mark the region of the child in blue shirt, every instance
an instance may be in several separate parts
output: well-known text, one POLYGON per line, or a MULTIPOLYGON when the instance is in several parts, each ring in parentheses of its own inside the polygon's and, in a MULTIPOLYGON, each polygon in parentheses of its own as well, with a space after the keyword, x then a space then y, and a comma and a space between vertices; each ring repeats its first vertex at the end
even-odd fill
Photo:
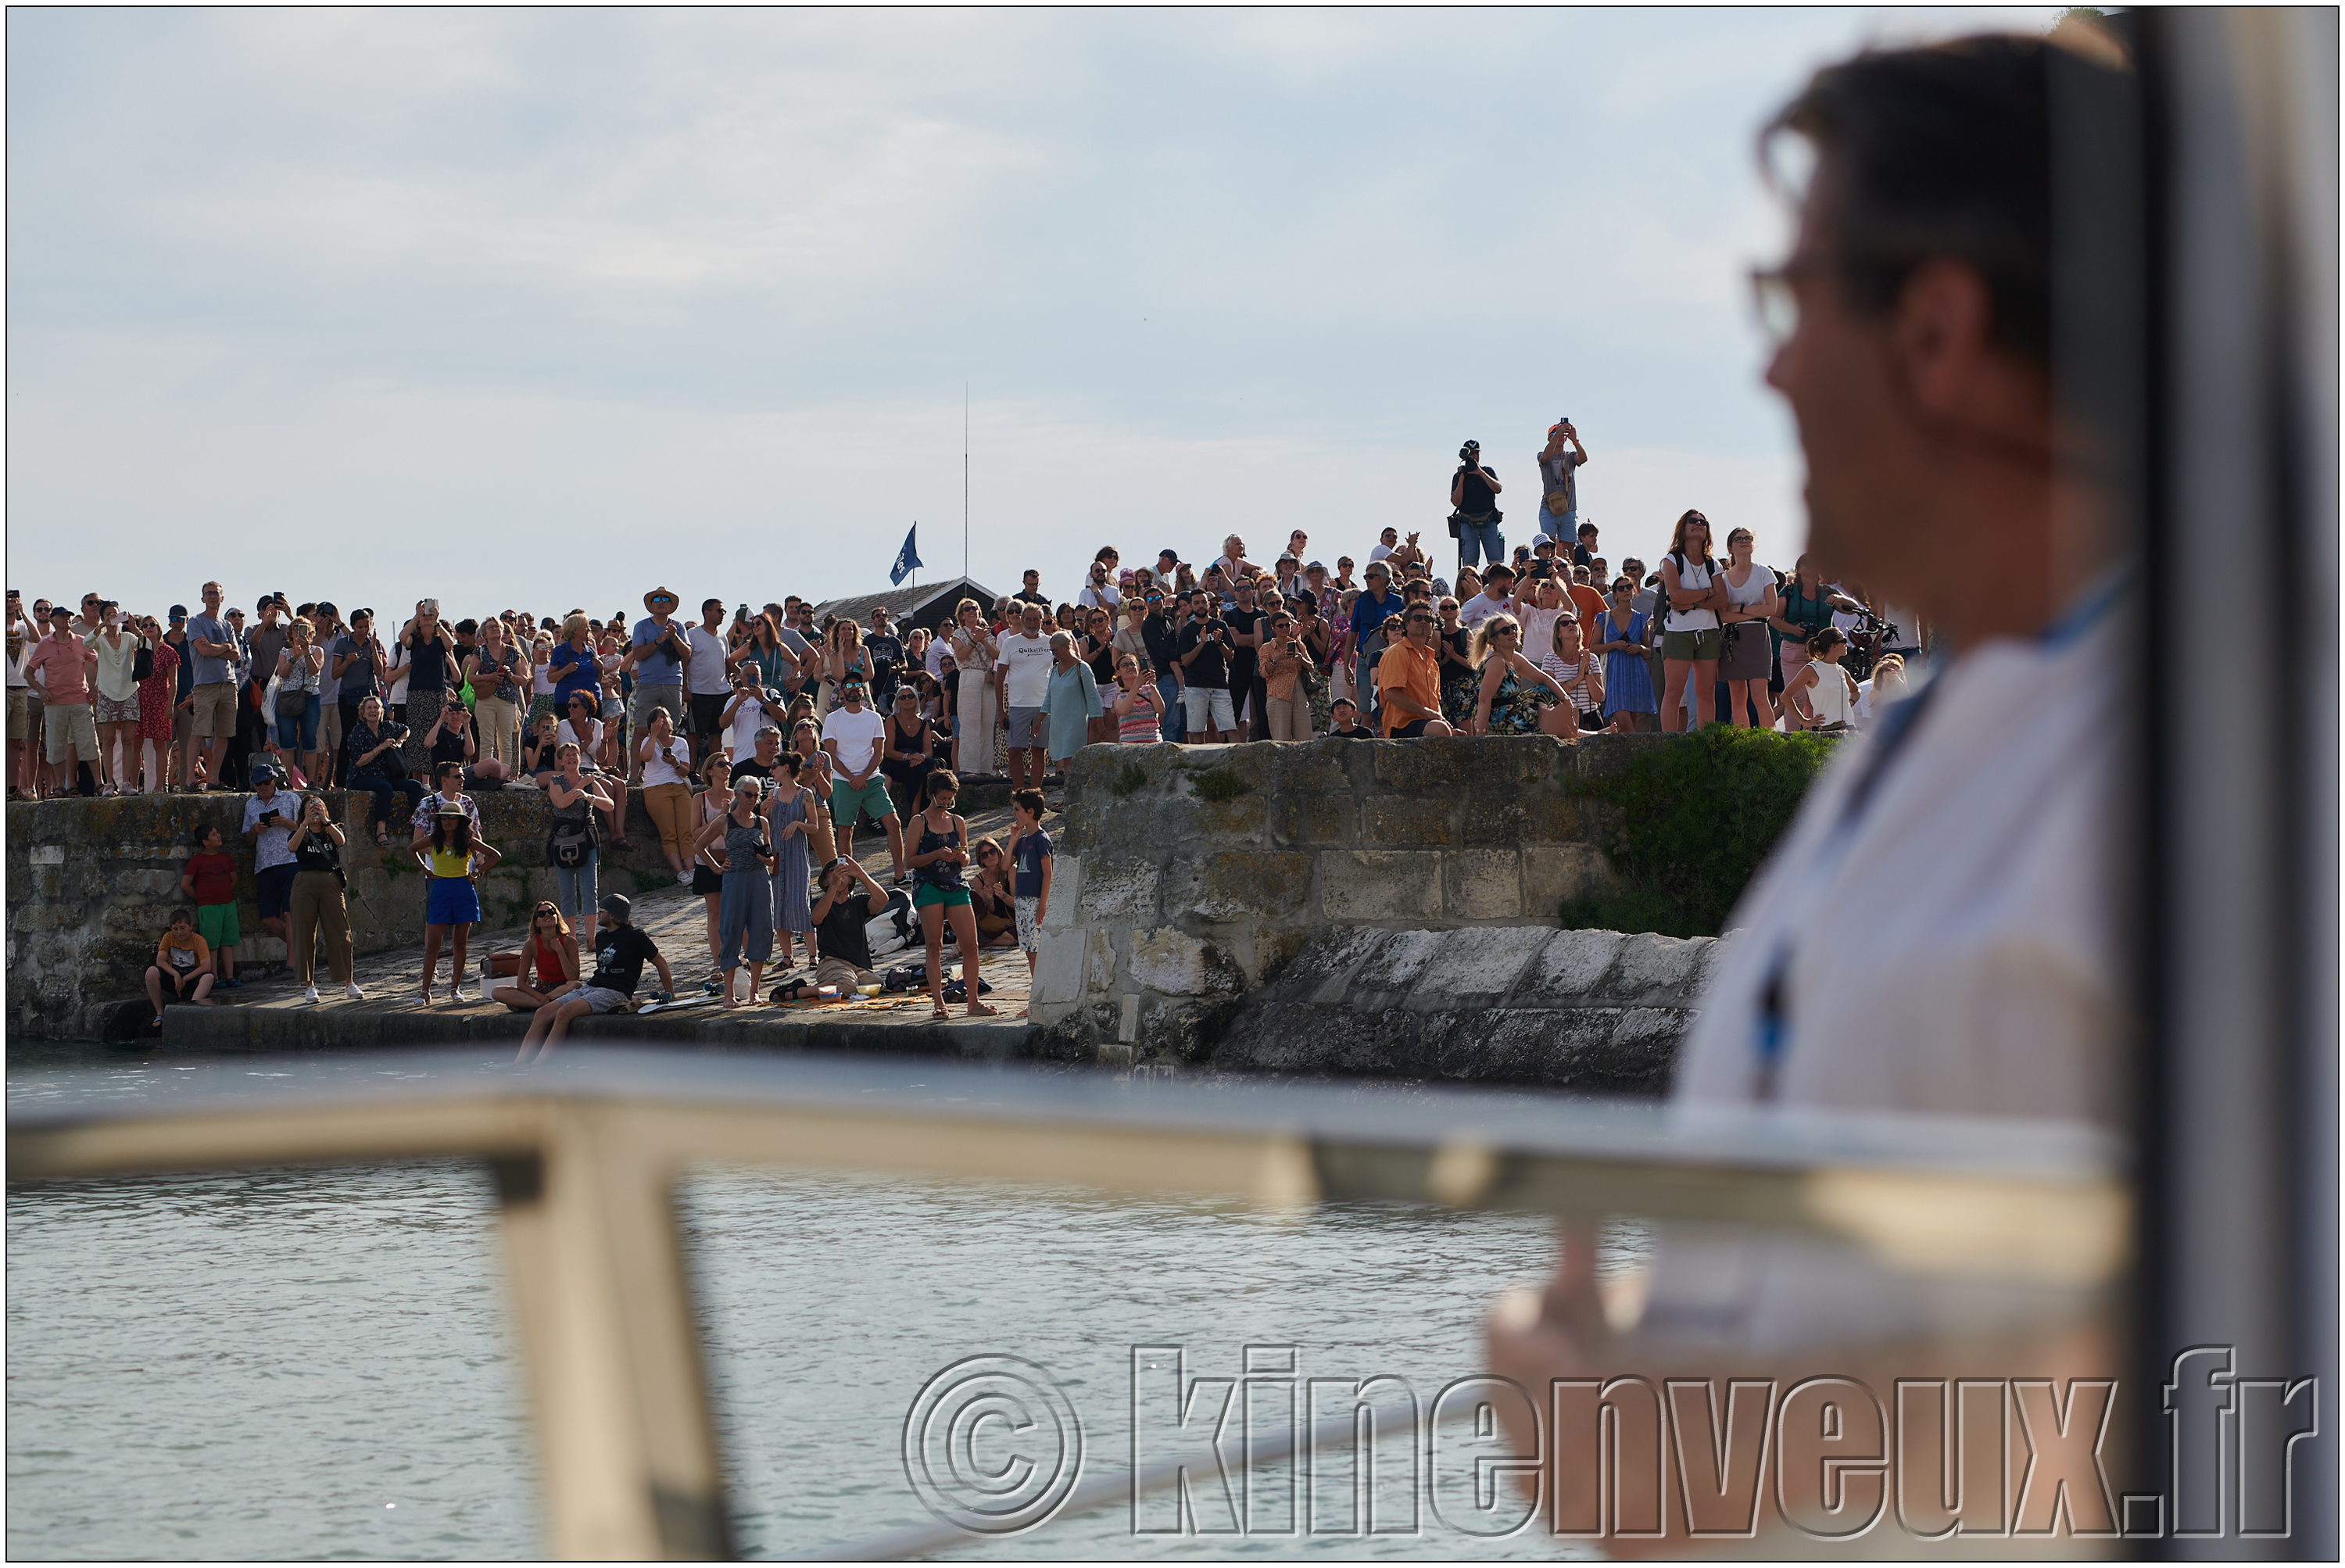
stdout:
MULTIPOLYGON (((1012 889, 1018 939, 1028 959, 1030 983, 1037 961, 1040 926, 1046 911, 1052 871, 1053 844, 1049 835, 1041 830, 1039 823, 1047 805, 1040 789, 1028 789, 1011 794, 1014 826, 1008 852, 1015 871, 1012 889)), ((1020 1017, 1027 1016, 1028 1009, 1020 1009, 1020 1017)))

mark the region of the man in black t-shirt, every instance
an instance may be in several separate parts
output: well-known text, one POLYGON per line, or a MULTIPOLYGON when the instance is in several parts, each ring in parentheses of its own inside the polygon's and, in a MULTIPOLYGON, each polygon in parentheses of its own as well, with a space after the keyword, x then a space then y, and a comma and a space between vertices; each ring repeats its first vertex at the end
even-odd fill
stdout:
POLYGON ((1192 619, 1180 629, 1176 662, 1183 674, 1185 733, 1194 744, 1227 743, 1234 738, 1235 718, 1229 687, 1227 661, 1232 647, 1230 627, 1215 611, 1213 598, 1206 590, 1199 589, 1191 596, 1192 619))
POLYGON ((881 983, 872 966, 867 921, 886 912, 890 897, 852 857, 840 857, 824 868, 819 877, 820 895, 811 910, 819 957, 812 982, 802 982, 793 991, 777 995, 778 1000, 813 999, 823 985, 835 986, 842 998, 858 986, 881 983))
POLYGON ((1449 498, 1459 524, 1460 567, 1476 563, 1477 554, 1487 564, 1505 560, 1505 545, 1499 531, 1500 518, 1495 498, 1504 489, 1494 472, 1481 465, 1479 442, 1467 441, 1460 450, 1460 463, 1454 474, 1449 498))
POLYGON ((1228 680, 1233 703, 1243 708, 1240 734, 1251 739, 1267 739, 1264 685, 1259 675, 1258 647, 1268 612, 1257 605, 1257 589, 1251 580, 1240 582, 1234 591, 1235 606, 1223 616, 1230 627, 1233 650, 1229 657, 1228 680))
POLYGON ((664 1003, 673 995, 674 981, 670 967, 648 935, 630 923, 631 902, 624 894, 604 895, 598 906, 594 948, 597 968, 588 979, 536 1009, 515 1061, 521 1063, 550 1054, 573 1020, 589 1013, 606 1013, 631 1001, 646 961, 656 966, 663 985, 657 998, 664 1003))
POLYGON ((880 713, 889 711, 905 657, 901 640, 895 633, 887 606, 879 605, 870 611, 871 625, 863 643, 871 661, 871 680, 873 705, 880 713))

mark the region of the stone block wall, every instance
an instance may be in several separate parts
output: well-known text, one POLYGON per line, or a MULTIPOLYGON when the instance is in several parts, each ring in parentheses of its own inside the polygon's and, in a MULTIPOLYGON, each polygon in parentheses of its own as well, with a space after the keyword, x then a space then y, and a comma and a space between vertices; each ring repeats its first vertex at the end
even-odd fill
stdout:
POLYGON ((1185 1053, 1225 1026, 1237 997, 1275 977, 1315 932, 1335 925, 1398 932, 1556 925, 1560 901, 1585 896, 1618 877, 1597 846, 1611 824, 1608 809, 1572 794, 1573 779, 1613 769, 1664 737, 1589 737, 1575 746, 1538 736, 1195 747, 1086 747, 1069 769, 1065 811, 1033 997, 1033 1014, 1074 1045, 1114 1044, 1185 1053))
MULTIPOLYGON (((179 875, 203 826, 217 825, 240 866, 239 963, 282 962, 286 948, 260 927, 249 850, 240 840, 246 793, 55 799, 8 803, 6 852, 6 1027, 36 1037, 103 1039, 146 1016, 121 1004, 142 994, 142 976, 173 908, 193 905, 178 891, 179 875)), ((325 799, 348 838, 344 856, 354 944, 365 953, 421 941, 424 878, 402 851, 408 836, 396 823, 390 852, 377 849, 371 828, 372 796, 330 789, 325 799)), ((506 857, 480 884, 486 927, 519 925, 534 901, 555 895, 553 872, 543 863, 551 809, 536 789, 475 791, 484 838, 506 857)), ((628 854, 603 848, 600 891, 629 893, 673 883, 650 820, 631 795, 628 854)))
POLYGON ((1514 1084, 1655 1097, 1666 1092, 1692 1001, 1714 963, 1721 939, 1521 927, 1502 930, 1398 931, 1330 925, 1314 932, 1277 978, 1245 996, 1220 1036, 1205 1046, 1207 1063, 1222 1070, 1514 1084))

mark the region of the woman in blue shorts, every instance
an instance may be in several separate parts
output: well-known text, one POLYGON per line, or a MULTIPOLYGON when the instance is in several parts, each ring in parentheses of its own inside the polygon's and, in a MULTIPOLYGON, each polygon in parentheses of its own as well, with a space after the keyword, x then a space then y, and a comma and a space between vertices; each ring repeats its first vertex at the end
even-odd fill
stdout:
POLYGON ((471 925, 482 918, 475 880, 480 872, 493 867, 502 857, 492 847, 473 838, 471 820, 461 806, 443 804, 435 813, 432 835, 410 851, 427 877, 424 971, 418 1000, 429 1005, 442 938, 453 926, 451 1001, 463 1002, 467 940, 471 925))

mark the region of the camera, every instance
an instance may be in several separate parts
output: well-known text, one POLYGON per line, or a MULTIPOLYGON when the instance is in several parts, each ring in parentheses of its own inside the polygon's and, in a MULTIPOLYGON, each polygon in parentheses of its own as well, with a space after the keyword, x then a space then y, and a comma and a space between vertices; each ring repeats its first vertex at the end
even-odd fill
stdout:
POLYGON ((1477 442, 1468 440, 1461 447, 1458 453, 1459 459, 1469 467, 1478 466, 1479 447, 1477 442))

